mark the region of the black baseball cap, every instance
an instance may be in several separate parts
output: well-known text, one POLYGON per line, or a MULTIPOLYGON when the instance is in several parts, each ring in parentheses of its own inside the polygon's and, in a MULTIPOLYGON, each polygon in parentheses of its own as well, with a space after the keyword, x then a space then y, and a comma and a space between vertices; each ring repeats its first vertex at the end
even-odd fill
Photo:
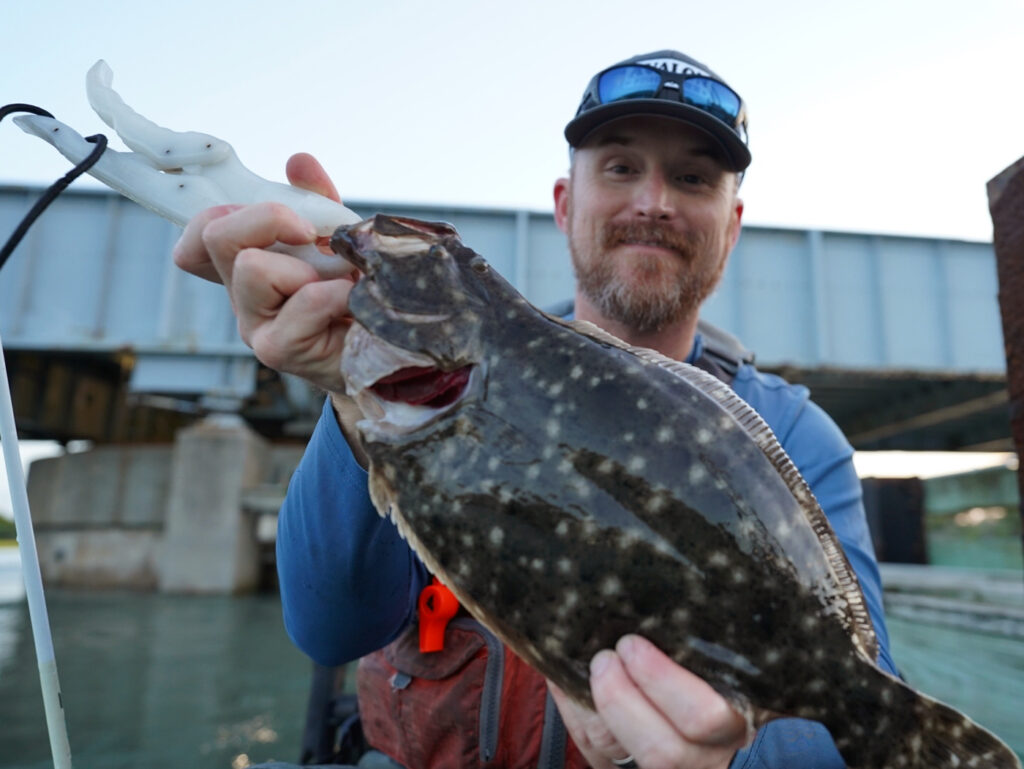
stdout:
POLYGON ((614 119, 636 115, 658 115, 677 119, 699 128, 716 140, 735 171, 742 173, 752 161, 748 146, 746 108, 742 99, 711 69, 678 51, 662 50, 632 57, 601 71, 590 80, 575 116, 567 125, 564 133, 571 147, 577 148, 593 130, 614 119))

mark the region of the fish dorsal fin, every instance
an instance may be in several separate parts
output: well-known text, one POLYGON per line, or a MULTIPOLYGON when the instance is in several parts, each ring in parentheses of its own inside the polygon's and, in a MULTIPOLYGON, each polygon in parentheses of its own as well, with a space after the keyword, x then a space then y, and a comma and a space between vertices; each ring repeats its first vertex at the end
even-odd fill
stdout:
POLYGON ((834 574, 847 602, 845 609, 846 624, 863 652, 873 664, 877 658, 877 641, 869 613, 857 578, 827 518, 808 485, 763 418, 723 382, 695 366, 672 359, 651 349, 632 346, 588 321, 563 321, 555 320, 596 341, 623 349, 646 361, 675 374, 713 399, 743 427, 772 464, 794 496, 821 544, 834 574))

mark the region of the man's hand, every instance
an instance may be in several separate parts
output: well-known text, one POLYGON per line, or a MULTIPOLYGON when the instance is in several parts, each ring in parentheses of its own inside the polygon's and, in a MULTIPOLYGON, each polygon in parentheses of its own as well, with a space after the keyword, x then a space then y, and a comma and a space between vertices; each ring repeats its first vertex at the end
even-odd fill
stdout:
POLYGON ((746 721, 728 703, 704 681, 675 663, 648 641, 638 636, 626 636, 617 643, 615 652, 602 650, 591 662, 591 686, 596 712, 573 703, 554 684, 548 684, 569 732, 593 769, 616 769, 614 762, 631 755, 640 769, 725 769, 734 755, 748 740, 746 721))
MULTIPOLYGON (((312 266, 294 257, 266 250, 276 242, 299 246, 317 241, 313 225, 279 203, 265 203, 248 206, 218 206, 200 213, 189 223, 174 250, 174 261, 182 269, 225 286, 237 318, 240 335, 261 362, 273 369, 294 374, 333 394, 344 390, 339 365, 344 337, 352 321, 348 313, 348 297, 355 279, 320 280, 312 266)), ((319 163, 308 154, 297 154, 289 160, 286 171, 291 184, 339 200, 336 189, 319 163)))

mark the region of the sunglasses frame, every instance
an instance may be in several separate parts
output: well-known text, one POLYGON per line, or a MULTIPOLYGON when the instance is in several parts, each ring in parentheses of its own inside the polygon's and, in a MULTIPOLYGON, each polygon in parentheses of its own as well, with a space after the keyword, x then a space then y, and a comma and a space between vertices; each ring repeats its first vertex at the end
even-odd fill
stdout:
POLYGON ((597 104, 602 105, 642 98, 664 99, 663 93, 666 89, 674 92, 679 103, 699 110, 730 127, 745 144, 748 140, 747 133, 746 105, 738 93, 722 81, 708 75, 697 73, 673 72, 644 64, 621 64, 610 67, 600 72, 595 78, 593 95, 597 104), (655 73, 660 77, 660 83, 652 95, 625 96, 605 101, 601 97, 601 82, 608 73, 632 68, 644 69, 655 73), (703 106, 685 100, 685 81, 696 79, 703 80, 715 84, 734 96, 738 103, 738 109, 732 123, 725 121, 718 115, 703 106))

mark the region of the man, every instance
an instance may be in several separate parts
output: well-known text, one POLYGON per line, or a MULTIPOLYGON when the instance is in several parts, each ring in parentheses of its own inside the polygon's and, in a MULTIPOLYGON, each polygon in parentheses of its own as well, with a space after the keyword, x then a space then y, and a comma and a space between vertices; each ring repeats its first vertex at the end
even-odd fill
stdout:
MULTIPOLYGON (((679 52, 662 51, 631 58, 594 76, 566 133, 573 155, 569 176, 555 182, 555 221, 568 237, 577 281, 574 313, 629 341, 699 365, 707 358, 697 324, 699 307, 716 285, 739 235, 743 206, 737 190, 749 160, 744 102, 711 70, 679 52)), ((279 520, 278 561, 286 626, 295 643, 321 664, 333 665, 359 658, 399 639, 414 620, 417 598, 430 576, 390 523, 377 515, 367 498, 365 463, 355 437, 356 408, 344 395, 337 364, 346 330, 349 278, 321 282, 309 265, 264 249, 276 241, 297 244, 313 242, 313 228, 280 205, 211 208, 191 221, 175 251, 176 263, 186 270, 226 284, 244 338, 266 365, 304 377, 329 392, 324 412, 293 480, 279 520)), ((592 660, 591 681, 597 712, 584 710, 553 690, 560 713, 583 758, 593 767, 843 766, 829 736, 820 725, 794 720, 775 721, 760 730, 749 748, 746 723, 715 691, 638 636, 628 636, 592 660)), ((863 586, 880 641, 880 664, 893 672, 881 610, 880 586, 849 446, 830 419, 807 399, 807 391, 743 364, 730 384, 765 418, 821 502, 863 586)), ((314 159, 298 154, 287 166, 291 183, 337 198, 334 187, 314 159)))

